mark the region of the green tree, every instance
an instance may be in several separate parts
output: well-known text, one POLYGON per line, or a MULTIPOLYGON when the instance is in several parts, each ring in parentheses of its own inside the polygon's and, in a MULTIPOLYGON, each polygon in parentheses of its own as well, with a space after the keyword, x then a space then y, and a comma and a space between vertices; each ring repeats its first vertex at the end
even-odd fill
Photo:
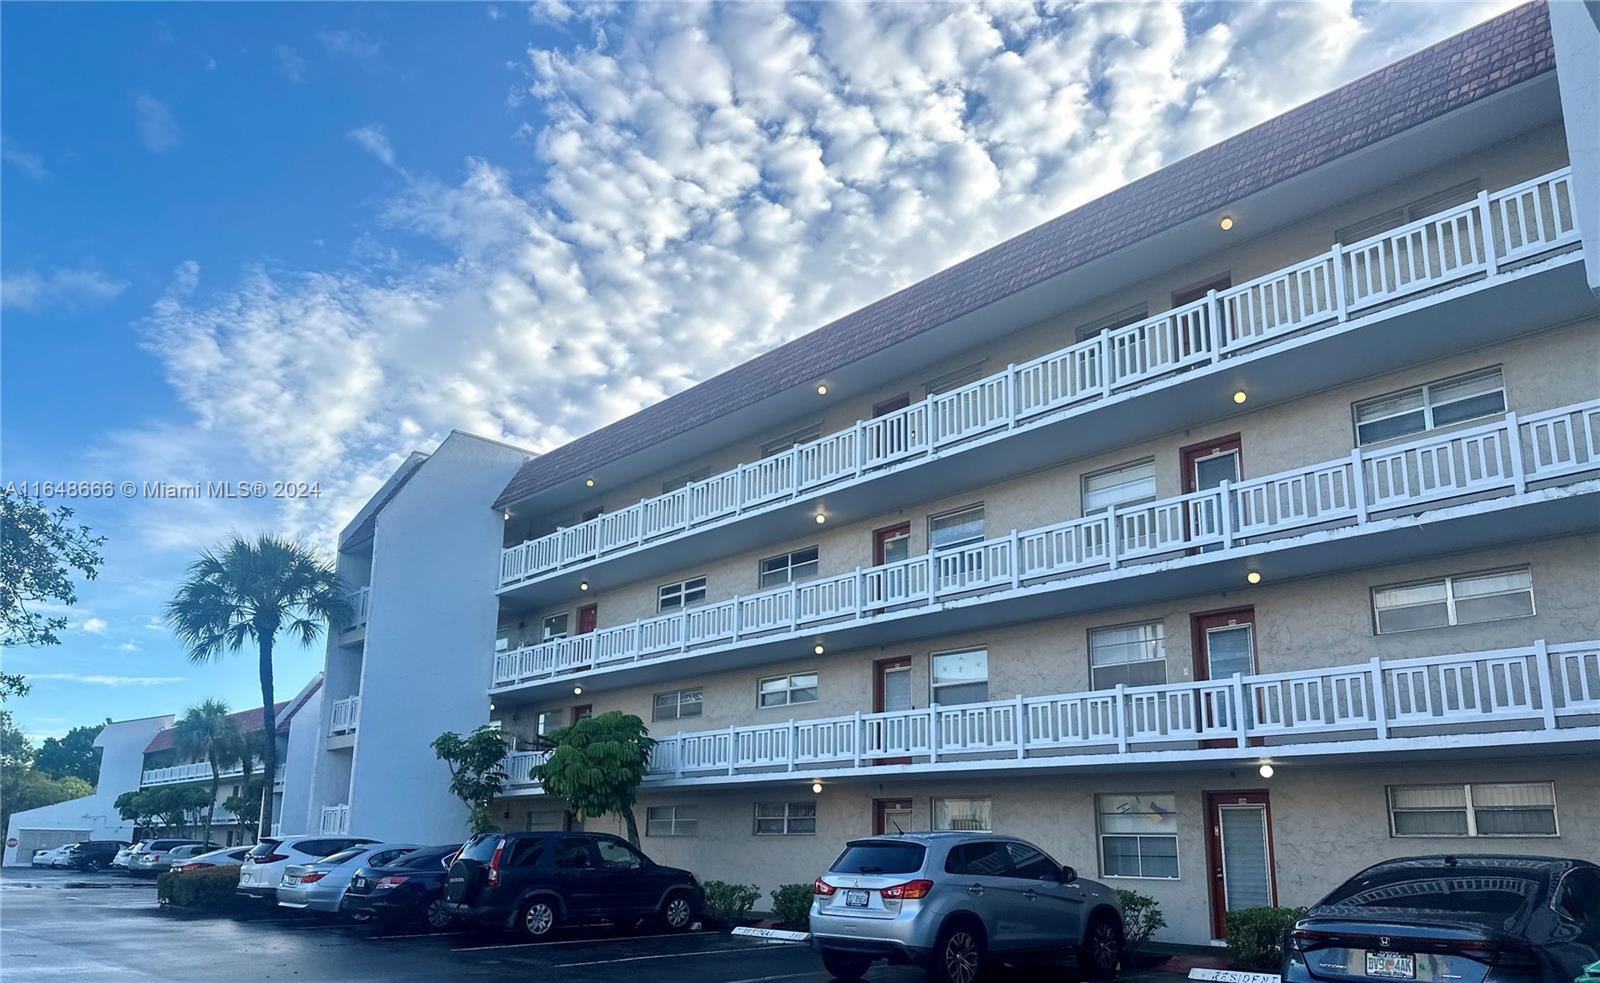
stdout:
POLYGON ((230 717, 229 707, 220 700, 208 699, 199 704, 189 707, 175 725, 175 745, 180 754, 191 759, 205 759, 211 767, 210 796, 207 803, 202 842, 210 842, 216 801, 220 786, 222 768, 234 763, 236 754, 243 750, 238 723, 230 717))
POLYGON ((0 776, 0 827, 9 828, 9 821, 12 814, 94 794, 94 788, 79 778, 71 777, 58 781, 39 771, 30 768, 18 771, 6 770, 0 776))
MULTIPOLYGON (((257 647, 264 741, 263 772, 270 778, 277 766, 275 705, 272 654, 280 630, 307 647, 320 636, 325 624, 348 618, 352 608, 333 568, 311 549, 295 541, 264 534, 252 542, 235 536, 215 551, 203 551, 165 609, 167 622, 186 647, 190 661, 201 664, 241 650, 248 641, 257 647)), ((259 815, 259 836, 269 833, 273 818, 272 797, 264 794, 259 815)))
POLYGON ((0 708, 0 769, 7 772, 25 770, 31 768, 36 753, 26 735, 14 725, 9 711, 0 708))
POLYGON ((473 833, 491 832, 496 828, 490 812, 490 807, 503 790, 508 779, 502 766, 508 750, 507 737, 500 731, 486 725, 478 728, 465 738, 454 732, 446 732, 438 736, 430 745, 438 758, 446 763, 451 773, 450 790, 469 808, 469 827, 473 833))
POLYGON ((148 793, 150 790, 141 789, 122 793, 113 802, 121 820, 132 823, 137 829, 146 830, 155 825, 156 819, 151 810, 153 803, 148 793))
POLYGON ((188 784, 153 787, 119 795, 113 803, 121 818, 145 829, 156 827, 169 829, 181 835, 191 824, 191 820, 210 802, 205 787, 188 784))
MULTIPOLYGON (((0 648, 59 644, 58 633, 68 626, 67 616, 48 618, 28 605, 40 603, 72 605, 77 599, 73 578, 74 570, 86 580, 94 580, 104 559, 99 551, 106 539, 92 535, 90 527, 68 523, 75 512, 62 506, 52 512, 25 495, 0 488, 0 648)), ((22 674, 0 672, 0 700, 29 691, 22 674)))
POLYGON ((97 782, 101 755, 101 749, 94 744, 105 724, 74 726, 63 738, 45 738, 35 756, 34 767, 57 780, 75 776, 92 785, 97 782))
MULTIPOLYGON (((231 795, 222 803, 223 809, 237 817, 258 815, 260 810, 263 785, 259 778, 252 777, 247 774, 241 782, 239 794, 231 795)), ((259 840, 252 827, 245 827, 250 834, 252 842, 259 840)))
POLYGON ((545 792, 565 800, 584 818, 619 813, 623 818, 630 843, 639 846, 639 836, 633 809, 639 786, 646 773, 655 741, 648 736, 648 729, 639 717, 612 711, 576 722, 539 740, 548 757, 533 770, 545 792))

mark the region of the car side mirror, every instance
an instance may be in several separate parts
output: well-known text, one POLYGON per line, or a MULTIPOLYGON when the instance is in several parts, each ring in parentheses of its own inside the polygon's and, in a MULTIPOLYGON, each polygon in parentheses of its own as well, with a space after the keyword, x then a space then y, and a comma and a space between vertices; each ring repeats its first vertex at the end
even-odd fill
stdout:
POLYGON ((1078 876, 1074 868, 1070 866, 1065 866, 1061 868, 1059 880, 1064 884, 1071 884, 1077 881, 1078 876))

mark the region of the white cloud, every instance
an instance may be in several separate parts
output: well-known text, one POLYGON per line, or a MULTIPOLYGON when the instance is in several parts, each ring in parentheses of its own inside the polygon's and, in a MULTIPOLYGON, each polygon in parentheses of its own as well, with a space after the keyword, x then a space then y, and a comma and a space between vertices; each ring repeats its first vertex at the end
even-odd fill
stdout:
POLYGON ((0 161, 10 165, 25 175, 36 180, 43 180, 50 176, 42 158, 36 154, 22 150, 0 138, 0 161))
POLYGON ((166 105, 147 93, 139 93, 134 96, 133 104, 136 121, 142 142, 148 150, 154 153, 164 153, 176 148, 180 141, 180 131, 175 119, 166 105))
POLYGON ((98 271, 85 268, 58 268, 45 273, 28 271, 0 274, 0 307, 32 311, 56 306, 73 308, 114 299, 126 289, 127 283, 113 279, 98 271))
POLYGON ((318 31, 316 38, 328 54, 338 56, 346 56, 360 60, 369 60, 377 58, 381 51, 381 42, 358 30, 339 29, 318 31))
POLYGON ((107 622, 103 619, 96 617, 89 617, 76 626, 82 631, 86 633, 100 635, 104 634, 108 627, 107 622))
POLYGON ((42 681, 57 681, 111 687, 141 687, 174 684, 184 682, 188 677, 156 676, 133 676, 71 673, 31 673, 26 677, 30 683, 42 681))
POLYGON ((388 167, 395 168, 395 158, 392 146, 384 128, 379 124, 371 124, 347 132, 347 136, 388 167))
POLYGON ((306 82, 307 62, 294 47, 284 44, 274 46, 273 51, 277 69, 280 74, 293 83, 300 84, 306 82))

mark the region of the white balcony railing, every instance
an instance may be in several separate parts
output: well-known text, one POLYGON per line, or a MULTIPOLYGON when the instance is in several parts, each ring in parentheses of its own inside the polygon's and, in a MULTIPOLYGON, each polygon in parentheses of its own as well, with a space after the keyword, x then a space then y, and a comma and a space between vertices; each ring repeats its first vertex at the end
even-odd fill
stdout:
POLYGON ((344 628, 345 631, 352 631, 366 625, 368 621, 371 591, 370 587, 362 587, 349 593, 347 598, 351 606, 351 614, 344 628))
MULTIPOLYGON (((153 769, 144 770, 141 777, 141 786, 172 784, 199 781, 209 781, 213 775, 209 762, 194 762, 153 769)), ((225 768, 220 773, 219 778, 243 777, 243 768, 236 764, 225 768)), ((286 764, 280 762, 276 767, 274 782, 282 784, 284 778, 286 764)), ((260 775, 260 762, 257 762, 257 767, 252 770, 253 775, 260 775)))
POLYGON ((1393 446, 1356 450, 1344 458, 1140 505, 1121 507, 940 552, 800 583, 496 654, 492 686, 507 686, 682 653, 692 649, 825 625, 835 628, 872 619, 885 611, 931 606, 953 597, 995 594, 1031 584, 1199 549, 1221 549, 1343 525, 1359 524, 1465 497, 1517 494, 1531 481, 1545 481, 1600 470, 1600 399, 1519 418, 1513 413, 1493 422, 1393 446))
POLYGON ((775 455, 502 551, 500 583, 508 586, 783 500, 798 499, 880 468, 924 456, 978 436, 1031 424, 1048 414, 1079 411, 1095 401, 1262 346, 1279 343, 1300 330, 1343 322, 1375 307, 1475 277, 1496 277, 1502 268, 1578 242, 1568 169, 1562 169, 1352 244, 1340 245, 1302 262, 1039 358, 775 455))
POLYGON ((356 730, 360 712, 360 695, 339 699, 332 704, 329 731, 330 735, 353 734, 356 730))
POLYGON ((281 836, 282 824, 281 822, 275 822, 271 824, 269 835, 275 837, 281 836))
MULTIPOLYGON (((1243 749, 1256 740, 1281 745, 1300 737, 1336 735, 1382 742, 1482 725, 1526 724, 1517 730, 1554 730, 1600 713, 1600 640, 1546 646, 1542 640, 1521 648, 1401 660, 1383 660, 1312 670, 1235 676, 1223 679, 1050 695, 884 713, 870 713, 678 734, 656 739, 648 779, 871 767, 888 758, 930 764, 1002 758, 1027 768, 1041 758, 1076 752, 1105 756, 1158 748, 1175 753, 1198 749, 1202 741, 1243 749)), ((508 787, 532 786, 531 769, 543 752, 517 752, 507 757, 508 787)))
POLYGON ((349 833, 349 804, 339 804, 338 805, 324 806, 321 811, 319 830, 320 835, 343 835, 349 833))

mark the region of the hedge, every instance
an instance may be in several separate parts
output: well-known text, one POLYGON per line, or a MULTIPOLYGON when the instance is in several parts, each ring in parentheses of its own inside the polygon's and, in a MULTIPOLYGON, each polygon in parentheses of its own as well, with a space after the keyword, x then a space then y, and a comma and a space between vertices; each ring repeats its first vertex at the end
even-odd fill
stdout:
POLYGON ((1132 951, 1139 949, 1158 931, 1166 926, 1166 921, 1158 902, 1153 898, 1135 891, 1119 888, 1114 891, 1121 907, 1124 929, 1124 940, 1127 950, 1132 951))
POLYGON ((760 895, 759 886, 736 884, 712 880, 703 882, 705 897, 704 916, 710 921, 718 925, 736 926, 747 920, 750 912, 760 895))
POLYGON ((1227 947, 1231 967, 1240 970, 1267 972, 1279 972, 1283 958, 1282 944, 1287 933, 1296 921, 1305 915, 1305 908, 1271 907, 1257 907, 1233 911, 1226 913, 1227 947))
POLYGON ((237 903, 237 890, 240 868, 236 866, 217 866, 188 871, 169 871, 161 874, 157 881, 157 898, 159 902, 177 907, 187 907, 201 909, 220 909, 230 907, 237 903))
POLYGON ((809 927, 809 914, 813 899, 813 884, 785 884, 771 892, 774 919, 782 926, 801 931, 807 931, 809 927))

